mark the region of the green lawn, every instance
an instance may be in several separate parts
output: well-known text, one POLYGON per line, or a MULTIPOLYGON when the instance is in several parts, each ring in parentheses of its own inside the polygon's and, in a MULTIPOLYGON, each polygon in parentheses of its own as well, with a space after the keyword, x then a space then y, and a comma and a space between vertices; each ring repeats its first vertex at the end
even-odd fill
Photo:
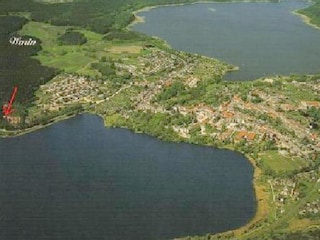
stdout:
POLYGON ((309 94, 315 92, 311 89, 310 89, 307 87, 306 86, 302 87, 298 85, 290 84, 286 84, 284 88, 283 86, 282 93, 282 94, 286 96, 292 101, 300 102, 301 101, 309 101, 316 100, 314 99, 318 96, 315 94, 309 94))
POLYGON ((268 169, 269 169, 273 170, 277 172, 284 171, 291 171, 299 169, 308 165, 308 163, 302 159, 297 157, 293 157, 293 158, 285 156, 284 156, 277 151, 267 151, 261 154, 261 160, 264 166, 268 169))

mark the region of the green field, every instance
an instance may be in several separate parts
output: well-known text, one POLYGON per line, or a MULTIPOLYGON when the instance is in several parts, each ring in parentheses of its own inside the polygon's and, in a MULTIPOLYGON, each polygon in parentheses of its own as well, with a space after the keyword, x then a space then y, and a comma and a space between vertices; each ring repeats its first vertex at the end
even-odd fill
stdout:
POLYGON ((302 159, 297 157, 293 157, 293 158, 285 156, 281 154, 277 151, 271 151, 271 150, 261 154, 261 161, 263 165, 264 166, 268 169, 272 170, 276 172, 292 171, 301 169, 302 168, 308 166, 308 163, 302 159))
POLYGON ((42 43, 42 50, 35 58, 39 60, 44 65, 60 69, 70 73, 77 73, 90 76, 101 76, 98 71, 90 67, 91 64, 96 62, 103 57, 123 57, 123 53, 114 53, 113 50, 117 47, 127 49, 140 47, 140 44, 135 42, 129 44, 119 40, 116 44, 109 41, 103 40, 103 35, 82 29, 76 30, 84 34, 87 39, 87 43, 80 45, 63 45, 59 43, 58 38, 60 36, 68 29, 68 27, 54 26, 49 24, 36 22, 28 22, 19 33, 22 35, 30 35, 40 39, 42 43))
POLYGON ((75 72, 88 75, 97 75, 98 73, 94 70, 90 70, 87 66, 91 63, 95 62, 99 57, 103 55, 103 50, 107 44, 102 41, 102 35, 84 30, 80 31, 87 37, 88 41, 86 44, 79 46, 68 46, 59 44, 58 39, 69 27, 63 27, 53 26, 45 23, 33 22, 28 22, 19 33, 23 35, 30 35, 39 38, 42 43, 42 51, 35 58, 41 61, 42 64, 48 66, 64 70, 66 72, 75 72))

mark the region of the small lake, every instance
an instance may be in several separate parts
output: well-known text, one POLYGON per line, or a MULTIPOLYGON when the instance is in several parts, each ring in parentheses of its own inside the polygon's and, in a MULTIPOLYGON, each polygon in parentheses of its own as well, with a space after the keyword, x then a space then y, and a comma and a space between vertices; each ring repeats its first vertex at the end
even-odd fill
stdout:
POLYGON ((175 49, 200 54, 219 59, 240 67, 239 71, 225 75, 227 80, 252 80, 263 76, 280 74, 287 75, 296 73, 303 74, 320 72, 320 31, 302 22, 300 17, 292 13, 294 10, 306 8, 310 3, 294 0, 292 1, 282 1, 278 3, 263 2, 221 3, 204 3, 175 6, 160 7, 137 14, 145 18, 145 22, 133 25, 133 29, 153 36, 157 36, 165 40, 175 49))
POLYGON ((253 168, 243 156, 236 152, 192 145, 164 142, 155 138, 122 129, 108 129, 104 127, 102 119, 93 115, 84 114, 35 132, 14 138, 0 139, 0 240, 81 240, 166 239, 181 236, 211 233, 232 229, 245 224, 253 217, 256 205, 252 183, 253 168))

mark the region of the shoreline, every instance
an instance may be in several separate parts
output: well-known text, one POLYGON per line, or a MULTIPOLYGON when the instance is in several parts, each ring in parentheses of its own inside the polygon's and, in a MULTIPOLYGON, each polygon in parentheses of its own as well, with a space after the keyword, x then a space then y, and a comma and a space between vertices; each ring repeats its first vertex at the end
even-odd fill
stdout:
MULTIPOLYGON (((253 225, 261 220, 265 219, 267 217, 268 209, 268 204, 267 200, 268 196, 268 191, 265 191, 265 187, 263 184, 259 184, 259 180, 262 175, 262 170, 256 165, 256 161, 249 155, 245 154, 240 151, 234 149, 233 146, 222 146, 218 147, 213 148, 228 150, 232 151, 237 152, 243 155, 253 168, 252 186, 253 188, 255 198, 256 206, 255 212, 252 218, 248 222, 241 226, 237 228, 232 229, 222 232, 213 235, 223 235, 228 234, 231 232, 235 233, 236 236, 240 236, 253 225)), ((1 129, 2 132, 11 134, 13 135, 0 136, 1 139, 17 137, 40 130, 62 121, 67 120, 83 113, 92 114, 104 119, 104 118, 101 114, 86 111, 70 115, 65 115, 59 116, 55 118, 50 122, 44 125, 37 125, 23 130, 13 131, 4 131, 1 129)), ((138 133, 132 129, 125 127, 125 129, 138 133)), ((203 145, 199 144, 198 146, 214 147, 209 145, 203 145)), ((149 134, 141 132, 152 137, 156 137, 149 134)), ((104 128, 109 128, 104 124, 103 122, 104 128)), ((175 142, 174 140, 170 142, 175 142)))
MULTIPOLYGON (((9 131, 11 130, 0 129, 0 132, 5 134, 7 135, 1 135, 0 133, 0 139, 11 138, 17 137, 30 133, 43 129, 52 125, 58 123, 62 121, 67 120, 76 116, 77 116, 77 114, 73 114, 71 115, 64 115, 58 116, 52 119, 49 123, 42 125, 36 125, 29 128, 26 128, 21 130, 17 130, 9 131)), ((82 113, 77 113, 80 114, 82 113)))
MULTIPOLYGON (((142 12, 146 12, 160 7, 181 6, 198 4, 213 3, 255 3, 270 2, 270 0, 247 0, 241 1, 233 0, 224 2, 220 2, 207 0, 207 1, 186 2, 186 3, 167 4, 163 4, 151 6, 147 6, 132 12, 134 16, 134 20, 130 23, 128 25, 125 29, 131 30, 134 25, 141 23, 145 23, 146 21, 144 16, 139 16, 138 14, 142 12)), ((300 17, 303 23, 312 27, 318 30, 320 30, 320 26, 318 26, 315 24, 311 23, 311 18, 299 12, 302 9, 297 9, 291 12, 291 13, 300 17)))
POLYGON ((263 174, 261 168, 257 167, 256 162, 251 156, 245 155, 244 155, 249 162, 250 162, 253 167, 254 171, 253 178, 253 188, 255 193, 256 207, 255 213, 253 217, 249 222, 242 226, 238 228, 233 230, 236 236, 240 236, 246 233, 246 231, 250 229, 250 227, 262 220, 266 219, 268 215, 268 207, 269 209, 268 200, 268 194, 269 194, 268 190, 266 191, 265 187, 263 184, 259 184, 259 180, 263 174))
POLYGON ((259 222, 267 218, 269 206, 268 202, 268 198, 269 192, 266 188, 264 184, 259 183, 259 180, 263 174, 261 169, 256 165, 256 161, 250 155, 242 153, 241 151, 236 150, 231 146, 226 147, 222 146, 216 148, 220 149, 224 149, 234 151, 239 153, 243 155, 253 168, 253 172, 252 185, 254 191, 256 206, 255 212, 252 218, 245 224, 236 228, 225 231, 224 232, 216 233, 213 235, 222 236, 227 235, 234 232, 235 237, 239 237, 246 233, 250 233, 250 227, 259 222))
POLYGON ((270 0, 232 0, 224 2, 221 2, 213 0, 212 1, 208 0, 199 0, 201 1, 189 2, 182 3, 162 4, 150 6, 146 6, 132 12, 135 18, 134 19, 131 23, 130 22, 126 28, 126 29, 131 30, 132 30, 131 27, 137 24, 141 23, 145 23, 145 18, 140 16, 137 15, 142 12, 146 12, 160 7, 169 7, 178 6, 193 5, 197 4, 216 3, 224 4, 227 3, 246 3, 265 2, 270 2, 270 0))
POLYGON ((320 30, 320 27, 315 24, 311 23, 311 18, 310 18, 307 16, 299 12, 299 10, 295 10, 291 12, 293 13, 293 14, 297 16, 299 16, 303 23, 305 23, 305 24, 310 26, 318 30, 320 30))
MULTIPOLYGON (((216 147, 208 145, 195 144, 198 146, 204 146, 219 149, 233 151, 242 154, 251 165, 253 167, 252 184, 253 189, 255 198, 256 208, 253 216, 248 222, 241 226, 237 228, 231 229, 213 234, 213 236, 223 236, 228 234, 233 233, 235 237, 239 237, 246 233, 250 233, 250 227, 267 217, 269 205, 267 200, 269 192, 265 188, 264 184, 259 184, 259 180, 262 175, 262 170, 256 165, 256 161, 249 155, 245 154, 240 151, 234 149, 233 146, 224 146, 216 147)), ((37 125, 33 127, 22 130, 20 132, 16 131, 5 131, 14 135, 0 136, 0 139, 10 138, 17 137, 40 130, 44 129, 62 121, 70 119, 82 114, 91 114, 97 116, 102 119, 103 123, 102 123, 105 128, 110 128, 104 124, 104 117, 98 113, 87 111, 83 111, 85 112, 75 113, 71 115, 65 115, 59 116, 55 118, 50 122, 44 125, 37 125)), ((162 141, 164 140, 147 133, 141 132, 141 133, 151 137, 154 137, 162 141)), ((135 134, 139 133, 132 129, 125 127, 124 128, 131 131, 135 134)), ((165 141, 166 142, 173 142, 180 143, 173 140, 165 141)), ((180 142, 190 144, 185 141, 180 142)), ((118 129, 122 129, 121 127, 117 127, 118 129)), ((4 132, 2 128, 0 131, 4 132)), ((185 237, 182 237, 183 240, 185 237)))

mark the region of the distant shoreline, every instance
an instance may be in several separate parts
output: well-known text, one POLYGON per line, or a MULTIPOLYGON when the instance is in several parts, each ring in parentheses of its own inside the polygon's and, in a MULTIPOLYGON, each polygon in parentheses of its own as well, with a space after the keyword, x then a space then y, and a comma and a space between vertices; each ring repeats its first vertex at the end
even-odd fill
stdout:
POLYGON ((164 4, 156 5, 143 7, 140 9, 136 10, 132 12, 135 18, 134 19, 126 28, 130 30, 132 26, 133 26, 139 23, 145 23, 145 18, 140 16, 137 15, 142 12, 146 12, 160 7, 165 7, 191 5, 197 4, 214 3, 219 3, 223 4, 228 3, 246 3, 265 2, 270 2, 270 0, 233 0, 222 2, 216 1, 212 0, 214 1, 206 0, 208 1, 202 1, 188 2, 182 3, 164 4))
MULTIPOLYGON (((142 16, 137 15, 142 12, 146 12, 156 8, 162 7, 179 6, 209 3, 239 3, 260 2, 271 2, 267 0, 257 0, 259 1, 252 0, 248 0, 240 1, 242 0, 236 1, 232 0, 230 1, 223 2, 211 1, 201 1, 182 3, 157 5, 144 7, 138 10, 134 11, 133 10, 134 19, 126 28, 130 30, 134 25, 141 23, 145 23, 146 19, 142 16)), ((315 24, 311 23, 311 18, 299 12, 300 9, 295 9, 297 10, 292 11, 292 13, 300 17, 303 22, 304 23, 320 31, 320 27, 315 24)))
POLYGON ((294 10, 292 13, 300 17, 303 22, 304 23, 318 30, 320 30, 320 27, 312 23, 311 22, 311 18, 310 18, 307 16, 299 12, 299 10, 294 10))

